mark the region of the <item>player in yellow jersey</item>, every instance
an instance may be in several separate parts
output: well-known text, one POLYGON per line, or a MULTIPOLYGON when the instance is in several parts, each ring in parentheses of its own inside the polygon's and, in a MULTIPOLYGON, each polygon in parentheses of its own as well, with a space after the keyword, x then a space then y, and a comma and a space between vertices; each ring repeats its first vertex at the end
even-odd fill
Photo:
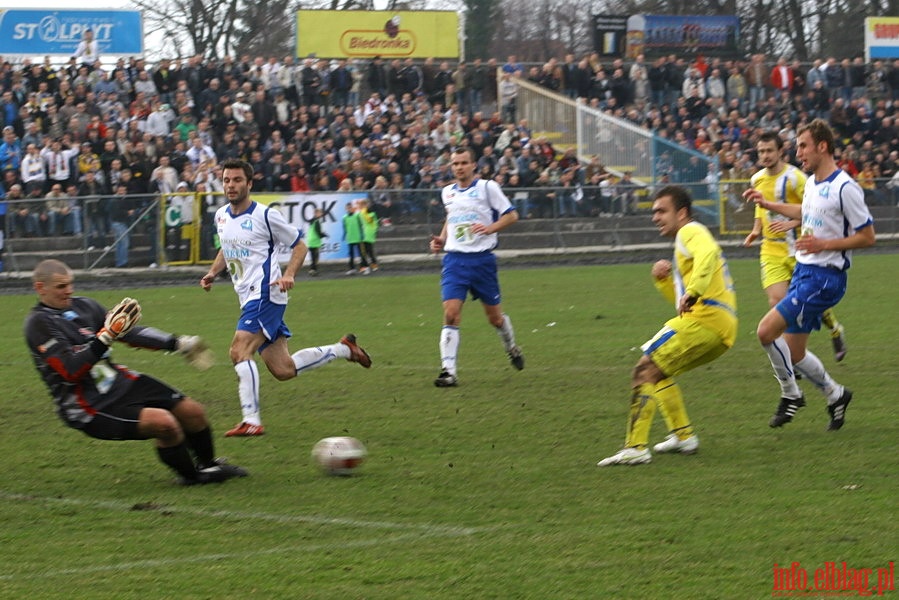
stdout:
POLYGON ((657 193, 652 206, 652 221, 659 229, 661 235, 674 238, 674 262, 660 259, 652 268, 655 285, 664 296, 675 305, 678 316, 668 320, 660 331, 642 347, 643 353, 632 373, 632 394, 624 448, 616 454, 598 462, 598 466, 646 464, 652 461, 647 439, 657 404, 670 432, 666 439, 652 448, 656 453, 675 452, 691 454, 697 451, 699 443, 685 409, 680 389, 673 377, 716 359, 735 343, 737 329, 736 296, 726 262, 719 245, 707 228, 692 218, 692 200, 685 189, 677 186, 666 186, 657 193))
MULTIPOLYGON (((774 307, 786 295, 795 265, 795 230, 800 222, 756 205, 753 229, 744 240, 744 246, 748 247, 761 236, 760 257, 762 286, 768 297, 769 308, 774 307)), ((751 187, 761 192, 766 201, 801 205, 803 192, 807 178, 801 170, 783 161, 783 141, 776 132, 768 131, 761 134, 757 143, 758 162, 763 168, 751 177, 751 187)), ((843 327, 837 320, 831 308, 822 315, 822 322, 829 328, 836 361, 842 361, 847 351, 843 327)))

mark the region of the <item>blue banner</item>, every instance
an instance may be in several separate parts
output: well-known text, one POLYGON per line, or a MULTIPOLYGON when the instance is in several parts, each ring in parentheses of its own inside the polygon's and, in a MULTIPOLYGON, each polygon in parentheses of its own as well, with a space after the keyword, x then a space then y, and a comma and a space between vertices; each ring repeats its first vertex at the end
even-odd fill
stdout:
POLYGON ((142 16, 140 11, 113 10, 56 10, 0 9, 0 55, 73 55, 87 28, 92 30, 101 55, 143 55, 143 35, 142 16))
POLYGON ((627 56, 632 57, 642 54, 653 56, 675 53, 681 56, 692 55, 731 57, 740 56, 740 17, 730 15, 714 16, 679 15, 646 15, 640 14, 629 17, 627 24, 627 56))
MULTIPOLYGON (((284 194, 275 194, 269 193, 253 194, 253 200, 278 208, 290 224, 303 231, 305 237, 316 208, 321 209, 323 213, 320 223, 324 239, 320 252, 320 259, 324 261, 348 258, 348 246, 345 239, 342 217, 347 213, 347 207, 368 198, 368 194, 363 191, 337 192, 329 194, 304 194, 300 193, 284 194)), ((284 251, 279 258, 284 263, 289 256, 289 251, 284 251)))

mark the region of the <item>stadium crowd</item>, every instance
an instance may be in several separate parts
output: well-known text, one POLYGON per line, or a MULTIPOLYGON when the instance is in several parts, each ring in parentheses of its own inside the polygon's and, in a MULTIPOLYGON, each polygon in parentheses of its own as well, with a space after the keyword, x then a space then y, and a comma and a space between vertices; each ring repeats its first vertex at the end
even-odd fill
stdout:
MULTIPOLYGON (((839 135, 838 163, 864 186, 870 203, 893 202, 886 189, 899 180, 899 63, 828 58, 808 65, 756 55, 747 60, 703 59, 673 55, 652 60, 603 60, 595 53, 578 58, 571 54, 539 65, 523 65, 515 59, 464 62, 399 60, 333 61, 309 57, 295 63, 293 57, 162 60, 151 66, 142 58, 120 59, 111 69, 99 61, 83 65, 74 57, 58 68, 49 61, 0 62, 0 200, 29 200, 10 203, 5 230, 13 236, 79 235, 83 224, 97 237, 109 235, 113 223, 140 208, 121 199, 137 195, 221 189, 219 164, 233 156, 248 160, 255 169, 254 191, 367 190, 381 219, 401 219, 412 205, 403 191, 437 189, 450 182, 449 149, 465 145, 475 148, 480 176, 499 181, 517 204, 523 217, 597 215, 610 212, 612 195, 636 185, 627 175, 607 173, 599 156, 583 164, 572 149, 560 153, 546 138, 533 138, 527 122, 516 114, 517 80, 524 79, 671 138, 673 142, 719 159, 720 179, 748 179, 756 168, 754 146, 759 131, 779 130, 790 158, 796 127, 818 116, 828 120, 839 135), (103 197, 104 201, 84 203, 84 197, 103 197), (515 191, 542 189, 540 194, 515 191)), ((689 173, 658 173, 665 180, 687 182, 689 173)))

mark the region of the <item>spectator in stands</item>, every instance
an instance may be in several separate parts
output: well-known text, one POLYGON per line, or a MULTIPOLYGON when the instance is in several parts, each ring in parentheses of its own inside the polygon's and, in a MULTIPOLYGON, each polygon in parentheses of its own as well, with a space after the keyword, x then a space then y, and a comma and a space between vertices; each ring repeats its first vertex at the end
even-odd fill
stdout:
POLYGON ((767 83, 770 76, 765 64, 765 54, 757 53, 752 56, 749 64, 744 72, 744 76, 749 88, 749 108, 752 109, 764 101, 767 95, 767 83))
POLYGON ((27 145, 25 155, 21 161, 20 173, 25 195, 32 197, 39 197, 43 195, 47 184, 47 177, 45 161, 40 155, 38 147, 33 143, 27 145))
POLYGON ((107 200, 110 228, 115 244, 114 267, 119 268, 124 268, 128 266, 130 243, 130 226, 138 214, 136 201, 133 196, 129 195, 126 183, 120 182, 116 187, 114 195, 107 200))
POLYGON ((553 190, 554 186, 550 180, 550 173, 546 170, 541 170, 531 187, 536 188, 530 195, 529 211, 528 218, 550 218, 553 216, 554 206, 557 195, 553 190))
POLYGON ((517 56, 513 54, 508 56, 507 62, 503 65, 502 70, 504 73, 508 73, 513 76, 524 76, 524 71, 523 67, 518 61, 517 56))
POLYGON ((169 104, 155 101, 151 105, 153 110, 147 118, 144 131, 154 136, 159 136, 164 138, 169 137, 172 125, 176 117, 169 104))
POLYGON ((376 55, 371 60, 366 70, 366 81, 369 89, 374 93, 378 93, 381 98, 386 97, 388 88, 387 81, 387 74, 380 56, 376 55))
POLYGON ((2 133, 3 137, 3 141, 0 145, 0 171, 11 169, 18 172, 21 166, 22 152, 21 144, 12 126, 7 125, 3 129, 2 133))
POLYGON ((190 148, 185 153, 186 157, 195 168, 207 164, 214 164, 218 161, 216 155, 212 148, 204 144, 202 139, 197 135, 192 141, 190 148))
MULTIPOLYGON (((70 197, 65 191, 62 185, 58 183, 54 183, 45 197, 45 213, 48 218, 48 227, 46 235, 59 236, 66 236, 73 235, 76 231, 75 215, 70 197)), ((80 235, 80 222, 76 230, 80 235)), ((77 215, 80 221, 80 209, 77 215)))
POLYGON ((628 72, 627 78, 630 82, 631 87, 630 92, 630 98, 634 101, 640 103, 650 102, 651 92, 649 81, 649 74, 644 55, 641 54, 636 57, 628 72))
POLYGON ((77 189, 77 194, 82 200, 83 209, 85 214, 88 228, 88 241, 89 249, 105 246, 109 228, 106 193, 101 184, 98 182, 94 171, 89 171, 84 174, 83 179, 77 189))
POLYGON ((10 237, 16 237, 20 238, 27 237, 36 237, 39 233, 38 213, 36 205, 32 202, 27 202, 23 187, 20 183, 14 183, 8 186, 5 201, 8 206, 8 210, 12 215, 10 222, 10 237))
POLYGON ((474 113, 482 110, 484 103, 484 91, 488 84, 488 73, 487 68, 482 62, 481 58, 476 58, 466 74, 465 89, 468 90, 468 98, 466 103, 472 113, 474 113))
POLYGON ((100 56, 98 43, 94 38, 94 31, 90 28, 86 28, 82 34, 82 38, 79 42, 71 59, 78 61, 88 69, 92 69, 95 62, 100 56))
POLYGON ((772 69, 770 75, 770 84, 773 89, 775 99, 784 104, 791 96, 793 91, 795 74, 792 68, 788 65, 785 57, 779 57, 777 63, 772 69))

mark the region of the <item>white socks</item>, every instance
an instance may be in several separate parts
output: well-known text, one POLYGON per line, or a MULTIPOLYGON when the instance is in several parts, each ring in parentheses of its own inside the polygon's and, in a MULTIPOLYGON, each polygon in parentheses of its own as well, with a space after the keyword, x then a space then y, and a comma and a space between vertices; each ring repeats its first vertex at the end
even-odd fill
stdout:
POLYGON ((341 343, 318 347, 306 348, 298 351, 291 355, 293 361, 298 375, 305 370, 311 370, 324 365, 338 358, 350 358, 350 351, 349 347, 341 343))
POLYGON ((501 327, 495 328, 502 341, 506 352, 510 352, 515 345, 514 330, 510 318, 504 312, 503 317, 503 323, 501 327))
POLYGON ((835 382, 827 372, 823 364, 819 358, 811 352, 807 350, 804 358, 795 364, 795 368, 800 372, 824 394, 827 399, 828 404, 832 404, 840 398, 843 392, 843 387, 835 382))
MULTIPOLYGON (((457 358, 460 341, 460 331, 458 327, 448 325, 444 325, 441 331, 439 343, 442 370, 456 376, 457 368, 457 358)), ((503 314, 503 324, 499 327, 495 328, 502 342, 506 352, 510 352, 516 345, 514 331, 510 318, 505 314, 503 314)))
MULTIPOLYGON (((233 366, 238 378, 238 393, 242 414, 242 421, 254 425, 261 425, 259 394, 259 375, 258 368, 254 360, 245 360, 233 366)), ((324 365, 338 358, 350 358, 350 348, 341 342, 336 344, 299 350, 291 356, 296 369, 297 375, 306 370, 310 370, 324 365)))
POLYGON ((261 425, 259 401, 259 375, 256 363, 252 360, 247 360, 233 365, 238 377, 238 392, 241 409, 243 417, 241 421, 254 425, 261 425))
POLYGON ((460 340, 460 333, 458 327, 444 325, 441 331, 439 346, 441 358, 441 365, 443 370, 455 376, 457 369, 457 356, 460 340))
POLYGON ((801 397, 802 393, 796 382, 792 364, 790 350, 786 342, 783 337, 779 337, 772 344, 761 344, 768 356, 777 378, 781 386, 782 392, 781 397, 790 399, 797 399, 801 397))
POLYGON ((843 392, 843 386, 837 384, 827 372, 821 360, 810 351, 806 350, 805 357, 792 366, 790 350, 785 340, 781 336, 771 344, 762 346, 766 351, 782 390, 782 398, 797 399, 803 394, 796 382, 794 368, 819 389, 825 396, 829 404, 836 402, 841 396, 843 392))

